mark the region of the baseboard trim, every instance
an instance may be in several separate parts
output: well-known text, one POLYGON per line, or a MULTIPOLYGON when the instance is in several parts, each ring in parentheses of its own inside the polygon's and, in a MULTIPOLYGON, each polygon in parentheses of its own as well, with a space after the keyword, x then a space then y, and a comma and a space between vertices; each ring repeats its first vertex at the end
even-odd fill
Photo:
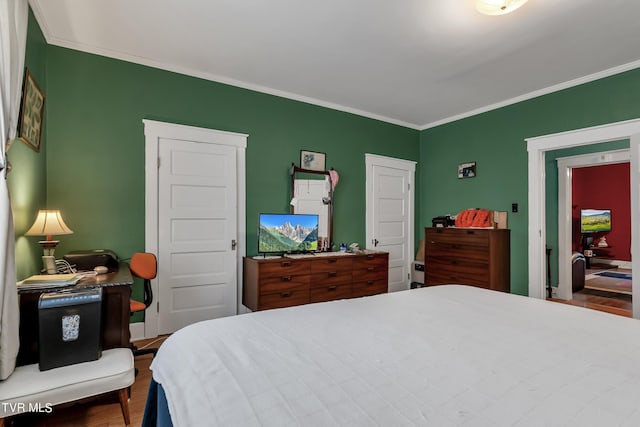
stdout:
POLYGON ((133 323, 130 323, 129 327, 130 331, 131 341, 133 341, 140 340, 145 338, 145 333, 144 322, 137 322, 133 323))

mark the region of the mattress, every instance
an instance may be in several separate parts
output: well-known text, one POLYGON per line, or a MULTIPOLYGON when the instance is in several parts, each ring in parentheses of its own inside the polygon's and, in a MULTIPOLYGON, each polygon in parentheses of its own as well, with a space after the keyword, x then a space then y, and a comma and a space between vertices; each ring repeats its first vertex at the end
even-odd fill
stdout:
POLYGON ((178 331, 164 342, 152 364, 153 377, 164 389, 172 422, 175 427, 200 425, 221 426, 409 426, 416 425, 449 426, 640 425, 640 324, 636 320, 566 305, 460 285, 444 285, 373 296, 257 312, 197 323, 178 331))

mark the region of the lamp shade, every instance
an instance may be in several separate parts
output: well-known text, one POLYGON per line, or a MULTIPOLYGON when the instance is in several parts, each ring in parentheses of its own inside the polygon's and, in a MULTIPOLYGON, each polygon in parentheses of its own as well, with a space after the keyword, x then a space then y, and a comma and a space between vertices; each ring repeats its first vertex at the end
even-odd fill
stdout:
POLYGON ((509 13, 517 9, 526 3, 529 0, 477 0, 476 5, 477 10, 481 13, 488 15, 501 15, 509 13))
POLYGON ((65 223, 59 210, 39 210, 38 214, 34 223, 31 227, 25 234, 26 235, 44 236, 61 235, 72 234, 73 232, 65 223))

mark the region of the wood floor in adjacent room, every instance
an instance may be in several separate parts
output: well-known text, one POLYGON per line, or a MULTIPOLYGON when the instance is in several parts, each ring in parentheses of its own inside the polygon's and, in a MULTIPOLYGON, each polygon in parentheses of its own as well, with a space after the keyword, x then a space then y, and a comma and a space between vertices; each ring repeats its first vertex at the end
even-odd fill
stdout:
MULTIPOLYGON (((52 414, 25 414, 15 417, 6 426, 27 427, 125 427, 124 421, 116 392, 94 398, 87 399, 79 403, 56 406, 52 414)), ((140 426, 142 422, 148 389, 151 378, 151 373, 149 369, 152 359, 152 355, 140 355, 135 358, 135 367, 139 370, 131 390, 131 396, 129 404, 131 426, 135 427, 140 426)), ((158 348, 167 336, 158 338, 139 341, 135 343, 137 347, 158 348)))
MULTIPOLYGON (((632 317, 632 297, 629 293, 624 291, 617 292, 602 290, 605 289, 614 289, 613 285, 618 279, 599 277, 600 278, 587 280, 585 289, 573 293, 573 299, 569 301, 557 299, 551 299, 552 301, 564 303, 610 313, 627 317, 632 317), (589 282, 593 283, 590 286, 589 282)), ((631 273, 631 270, 620 269, 616 269, 611 271, 623 273, 631 273)), ((586 272, 588 276, 602 270, 593 269, 586 272)))

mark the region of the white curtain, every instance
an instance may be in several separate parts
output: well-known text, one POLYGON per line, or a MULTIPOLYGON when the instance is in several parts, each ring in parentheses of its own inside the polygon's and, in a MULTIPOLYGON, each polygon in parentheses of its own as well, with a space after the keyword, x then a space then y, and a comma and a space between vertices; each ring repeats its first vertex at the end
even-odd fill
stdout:
POLYGON ((6 151, 7 143, 16 137, 25 57, 28 16, 28 0, 0 0, 0 170, 2 171, 0 181, 0 328, 0 380, 6 379, 14 370, 19 346, 19 311, 16 287, 15 242, 13 220, 6 178, 6 168, 7 164, 6 151))

